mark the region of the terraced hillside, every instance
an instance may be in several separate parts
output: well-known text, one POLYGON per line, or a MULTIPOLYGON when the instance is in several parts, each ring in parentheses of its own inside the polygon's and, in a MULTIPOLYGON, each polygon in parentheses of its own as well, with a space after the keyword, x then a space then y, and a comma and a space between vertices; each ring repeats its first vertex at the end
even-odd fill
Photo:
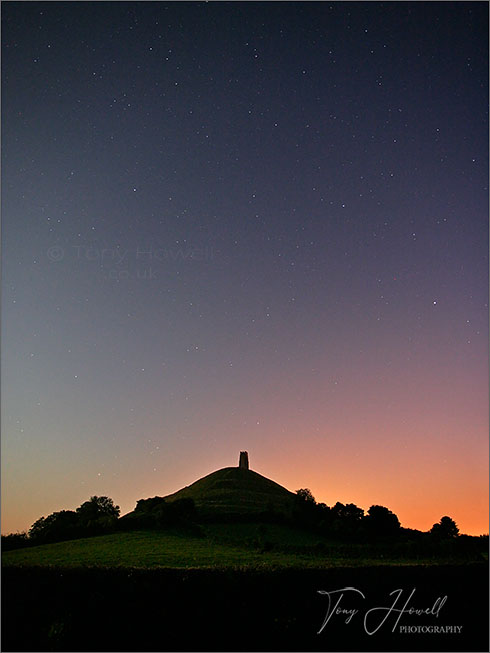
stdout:
POLYGON ((228 467, 216 471, 198 480, 192 484, 164 498, 169 502, 179 499, 189 498, 193 499, 200 514, 204 516, 211 515, 239 515, 264 513, 272 510, 276 512, 289 513, 295 495, 279 484, 251 470, 237 467, 228 467))

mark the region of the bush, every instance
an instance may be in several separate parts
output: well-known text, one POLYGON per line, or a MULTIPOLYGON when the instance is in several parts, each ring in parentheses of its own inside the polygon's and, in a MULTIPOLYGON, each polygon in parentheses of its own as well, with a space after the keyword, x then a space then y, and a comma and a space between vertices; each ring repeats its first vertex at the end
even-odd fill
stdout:
POLYGON ((31 544, 29 540, 28 536, 26 532, 18 532, 5 535, 1 535, 1 545, 2 551, 7 551, 15 549, 27 547, 31 544))
POLYGON ((36 543, 45 543, 71 539, 82 536, 83 530, 81 526, 79 517, 76 512, 64 510, 52 513, 46 517, 42 517, 33 524, 29 531, 29 539, 36 543))

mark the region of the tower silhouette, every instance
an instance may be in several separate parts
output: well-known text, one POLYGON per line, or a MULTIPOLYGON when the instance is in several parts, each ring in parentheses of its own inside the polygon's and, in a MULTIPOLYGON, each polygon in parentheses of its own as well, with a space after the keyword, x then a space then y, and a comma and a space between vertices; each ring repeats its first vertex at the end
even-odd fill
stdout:
POLYGON ((239 466, 240 468, 249 469, 249 465, 248 452, 244 451, 242 451, 241 453, 240 451, 239 466))

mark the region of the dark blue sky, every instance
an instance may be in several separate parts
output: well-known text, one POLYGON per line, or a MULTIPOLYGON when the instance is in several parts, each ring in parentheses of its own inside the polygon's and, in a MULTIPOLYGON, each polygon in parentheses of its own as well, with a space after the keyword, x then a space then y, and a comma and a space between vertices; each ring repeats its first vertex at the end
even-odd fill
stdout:
POLYGON ((218 467, 236 464, 239 449, 249 449, 252 467, 294 490, 308 485, 319 500, 389 505, 407 526, 428 528, 446 512, 465 530, 482 532, 487 518, 488 110, 488 4, 481 2, 196 3, 126 2, 4 2, 3 7, 3 340, 4 506, 8 530, 26 527, 42 514, 75 506, 91 494, 107 494, 128 511, 140 497, 169 493, 218 467))

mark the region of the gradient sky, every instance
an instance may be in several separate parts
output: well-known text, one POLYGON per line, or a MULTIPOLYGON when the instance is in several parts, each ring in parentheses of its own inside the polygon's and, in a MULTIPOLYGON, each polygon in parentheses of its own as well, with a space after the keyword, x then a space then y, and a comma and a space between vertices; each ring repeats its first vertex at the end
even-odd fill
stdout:
POLYGON ((403 526, 427 530, 445 514, 454 518, 463 533, 488 533, 488 4, 484 2, 193 3, 129 2, 3 2, 3 146, 2 533, 27 529, 39 516, 63 509, 74 509, 93 494, 111 496, 125 513, 141 498, 171 493, 218 468, 237 465, 240 450, 249 450, 251 468, 294 491, 308 486, 318 501, 385 505, 397 514, 403 526))

